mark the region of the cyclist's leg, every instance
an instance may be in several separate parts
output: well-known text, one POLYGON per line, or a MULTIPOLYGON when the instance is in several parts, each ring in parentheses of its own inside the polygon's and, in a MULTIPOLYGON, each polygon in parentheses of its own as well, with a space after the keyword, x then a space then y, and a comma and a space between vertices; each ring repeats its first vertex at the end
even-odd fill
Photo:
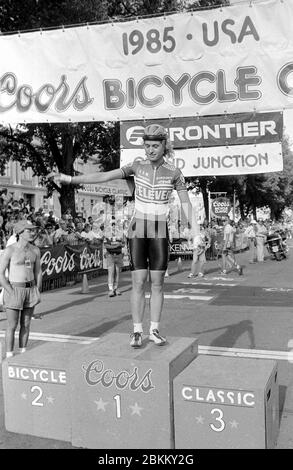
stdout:
POLYGON ((150 310, 150 340, 154 341, 156 345, 162 345, 166 343, 166 339, 159 334, 159 329, 164 299, 163 291, 164 279, 164 274, 167 268, 168 262, 169 247, 167 238, 156 238, 149 240, 149 261, 150 269, 151 287, 150 310))
POLYGON ((131 271, 132 271, 132 282, 131 305, 131 311, 134 324, 141 323, 142 324, 145 306, 145 287, 147 279, 148 268, 147 247, 147 239, 143 238, 133 237, 128 240, 129 255, 131 271))
POLYGON ((151 322, 160 322, 163 305, 164 299, 163 291, 165 270, 156 271, 152 270, 150 271, 151 285, 150 310, 150 316, 151 322))
POLYGON ((145 307, 145 289, 147 278, 147 273, 148 273, 147 269, 141 270, 136 270, 132 271, 132 282, 131 305, 131 312, 134 326, 136 324, 141 324, 143 320, 145 307))

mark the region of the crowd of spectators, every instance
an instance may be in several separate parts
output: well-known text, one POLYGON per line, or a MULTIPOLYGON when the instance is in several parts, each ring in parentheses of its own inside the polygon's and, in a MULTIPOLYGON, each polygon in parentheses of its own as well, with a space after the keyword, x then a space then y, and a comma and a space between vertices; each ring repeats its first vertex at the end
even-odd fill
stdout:
MULTIPOLYGON (((73 245, 83 242, 94 243, 98 240, 111 237, 111 233, 114 223, 116 232, 120 238, 125 238, 133 210, 133 201, 127 201, 126 206, 118 208, 111 203, 101 204, 94 216, 84 217, 83 213, 76 213, 73 217, 70 208, 58 219, 52 210, 45 212, 43 208, 36 208, 25 202, 23 198, 16 200, 5 189, 0 191, 0 244, 2 249, 9 243, 13 242, 14 235, 13 230, 15 223, 26 218, 38 227, 37 236, 34 243, 41 248, 61 243, 73 245)), ((212 241, 211 247, 207 257, 211 259, 217 257, 217 252, 221 249, 220 242, 223 228, 221 222, 212 218, 210 223, 204 222, 207 231, 212 241)), ((293 224, 289 221, 282 221, 277 223, 271 220, 264 220, 264 224, 269 234, 276 229, 281 229, 286 232, 287 237, 292 238, 293 224)), ((251 219, 237 221, 235 225, 238 239, 247 240, 251 231, 251 219)), ((170 239, 178 238, 185 239, 189 238, 187 226, 181 228, 178 222, 169 227, 170 239)))
MULTIPOLYGON (((16 200, 11 195, 7 194, 7 190, 0 190, 0 243, 2 249, 15 241, 14 227, 17 222, 24 219, 31 221, 33 225, 37 226, 37 234, 34 244, 39 247, 47 247, 62 243, 72 245, 85 242, 92 244, 105 238, 111 238, 111 232, 114 224, 116 224, 116 231, 120 232, 121 237, 125 236, 128 228, 129 217, 123 218, 120 213, 116 214, 113 205, 106 204, 102 204, 101 208, 96 216, 94 221, 92 216, 86 217, 79 211, 73 216, 69 208, 60 218, 56 217, 53 210, 45 212, 43 208, 36 208, 25 202, 23 198, 16 200)), ((125 214, 130 214, 130 210, 122 212, 125 214)))

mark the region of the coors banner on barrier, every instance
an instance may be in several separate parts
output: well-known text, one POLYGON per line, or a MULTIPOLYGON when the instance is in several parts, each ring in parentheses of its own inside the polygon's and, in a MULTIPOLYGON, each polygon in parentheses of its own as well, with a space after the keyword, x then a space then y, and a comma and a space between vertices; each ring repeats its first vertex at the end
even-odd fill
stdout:
POLYGON ((157 122, 168 129, 170 139, 174 149, 174 164, 187 176, 250 174, 281 171, 283 167, 282 148, 281 144, 283 131, 283 115, 280 111, 273 113, 246 113, 229 115, 166 119, 140 122, 134 121, 122 122, 120 134, 121 144, 121 152, 120 167, 137 159, 145 158, 142 138, 144 127, 150 122, 157 122))
POLYGON ((103 253, 103 246, 102 242, 98 242, 90 245, 86 243, 72 246, 60 244, 49 247, 41 247, 41 266, 43 278, 43 281, 60 277, 67 274, 80 272, 92 269, 102 269, 103 253))
POLYGON ((34 122, 105 121, 188 116, 227 114, 257 110, 268 111, 293 107, 293 42, 292 35, 293 1, 263 0, 193 12, 177 13, 159 17, 145 18, 95 25, 4 35, 0 36, 1 61, 0 66, 0 122, 34 122))

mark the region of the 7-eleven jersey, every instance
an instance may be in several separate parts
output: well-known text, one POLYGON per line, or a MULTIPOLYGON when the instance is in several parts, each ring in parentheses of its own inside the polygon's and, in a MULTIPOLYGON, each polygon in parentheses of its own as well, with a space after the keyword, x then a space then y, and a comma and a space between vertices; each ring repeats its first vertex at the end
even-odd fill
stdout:
POLYGON ((148 219, 158 216, 161 220, 167 217, 168 207, 168 203, 173 189, 180 191, 186 191, 185 180, 181 171, 173 165, 164 160, 160 166, 154 167, 150 161, 148 159, 140 161, 135 161, 121 168, 123 179, 133 175, 135 182, 135 217, 140 218, 147 216, 148 219))

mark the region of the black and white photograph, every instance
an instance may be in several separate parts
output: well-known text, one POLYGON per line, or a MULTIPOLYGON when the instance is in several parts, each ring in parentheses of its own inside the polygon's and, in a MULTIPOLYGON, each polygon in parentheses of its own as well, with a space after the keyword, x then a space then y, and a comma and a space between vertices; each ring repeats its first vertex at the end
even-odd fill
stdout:
POLYGON ((219 465, 222 451, 238 450, 244 462, 251 463, 251 450, 293 450, 293 32, 293 0, 0 0, 0 450, 63 450, 73 464, 114 465, 132 469, 144 465, 219 465))

